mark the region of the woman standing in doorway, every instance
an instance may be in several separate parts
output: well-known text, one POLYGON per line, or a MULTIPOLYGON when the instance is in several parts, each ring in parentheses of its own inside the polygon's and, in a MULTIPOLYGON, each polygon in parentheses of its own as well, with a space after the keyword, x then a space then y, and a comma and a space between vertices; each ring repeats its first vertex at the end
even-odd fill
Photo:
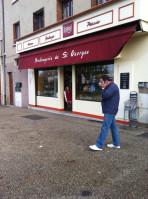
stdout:
POLYGON ((71 110, 72 106, 72 93, 67 85, 64 92, 64 97, 67 105, 67 109, 70 110, 71 110))

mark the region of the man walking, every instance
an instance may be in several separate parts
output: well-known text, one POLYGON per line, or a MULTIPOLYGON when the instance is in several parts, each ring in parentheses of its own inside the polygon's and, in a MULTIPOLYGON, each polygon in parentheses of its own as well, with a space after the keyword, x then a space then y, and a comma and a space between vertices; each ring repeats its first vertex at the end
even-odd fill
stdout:
POLYGON ((104 118, 103 123, 101 128, 101 132, 97 140, 97 141, 96 145, 92 145, 88 147, 91 149, 97 151, 102 149, 108 133, 109 129, 111 129, 113 143, 111 144, 106 145, 111 148, 120 148, 120 138, 118 128, 116 123, 115 116, 116 115, 118 111, 119 101, 119 89, 115 83, 109 80, 111 79, 106 75, 103 75, 100 79, 102 90, 102 110, 104 114, 104 118))

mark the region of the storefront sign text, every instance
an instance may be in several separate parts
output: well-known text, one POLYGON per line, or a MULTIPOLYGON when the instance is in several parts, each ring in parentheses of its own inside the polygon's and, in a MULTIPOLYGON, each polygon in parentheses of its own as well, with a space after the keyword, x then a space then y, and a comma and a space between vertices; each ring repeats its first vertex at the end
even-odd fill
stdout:
POLYGON ((87 26, 92 26, 100 23, 100 21, 95 21, 97 22, 87 22, 87 26))
POLYGON ((67 51, 65 51, 60 55, 62 56, 57 55, 57 54, 55 55, 43 58, 42 57, 38 58, 36 57, 34 62, 35 64, 38 63, 43 62, 45 63, 49 61, 57 60, 61 58, 61 59, 65 59, 71 57, 69 58, 76 57, 80 57, 82 59, 84 56, 89 54, 89 50, 83 51, 79 51, 71 50, 69 54, 67 51))
POLYGON ((79 33, 87 31, 93 29, 100 28, 100 27, 108 25, 113 23, 113 10, 106 12, 99 15, 95 16, 91 18, 86 19, 77 23, 77 29, 78 27, 77 33, 79 33))
POLYGON ((39 38, 38 37, 33 39, 32 39, 28 41, 25 41, 23 44, 23 49, 28 49, 38 45, 39 43, 39 38))
POLYGON ((40 39, 40 44, 43 44, 53 42, 56 40, 59 40, 61 37, 61 33, 60 29, 56 29, 58 30, 53 31, 41 36, 40 39))
POLYGON ((45 41, 51 39, 51 41, 54 37, 54 35, 52 36, 47 36, 45 37, 45 41))

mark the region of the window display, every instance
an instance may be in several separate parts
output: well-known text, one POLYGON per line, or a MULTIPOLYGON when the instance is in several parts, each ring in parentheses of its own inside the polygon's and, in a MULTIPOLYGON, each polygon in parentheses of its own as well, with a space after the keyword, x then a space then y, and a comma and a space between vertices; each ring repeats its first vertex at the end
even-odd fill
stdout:
POLYGON ((58 97, 58 84, 57 73, 57 69, 53 69, 45 70, 41 69, 43 70, 37 70, 36 72, 37 86, 36 84, 37 90, 37 96, 41 96, 54 97, 58 97))
POLYGON ((76 99, 79 100, 97 101, 101 101, 101 91, 100 78, 101 76, 106 74, 107 75, 113 80, 114 70, 114 66, 113 61, 108 62, 93 63, 87 64, 81 64, 76 66, 76 99))

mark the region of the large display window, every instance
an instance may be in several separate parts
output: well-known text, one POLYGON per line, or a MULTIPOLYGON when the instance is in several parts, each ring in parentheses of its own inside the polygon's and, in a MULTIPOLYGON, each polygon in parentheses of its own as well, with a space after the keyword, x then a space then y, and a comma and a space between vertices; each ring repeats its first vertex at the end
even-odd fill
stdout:
POLYGON ((37 96, 55 97, 58 97, 58 85, 57 68, 53 68, 51 69, 40 69, 36 70, 36 90, 37 92, 36 91, 37 96))
POLYGON ((114 78, 114 62, 112 61, 108 61, 110 62, 101 62, 97 63, 81 64, 76 66, 76 99, 78 100, 97 101, 101 101, 101 92, 100 77, 103 75, 108 75, 111 79, 112 81, 114 78))

